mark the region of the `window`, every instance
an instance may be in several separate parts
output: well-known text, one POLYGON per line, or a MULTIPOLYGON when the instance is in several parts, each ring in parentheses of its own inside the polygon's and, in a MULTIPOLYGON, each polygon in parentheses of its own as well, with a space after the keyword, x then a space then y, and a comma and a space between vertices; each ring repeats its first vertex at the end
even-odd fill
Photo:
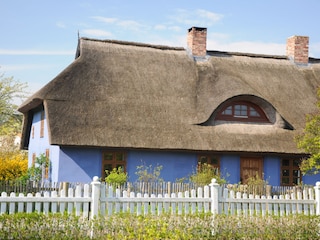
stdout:
POLYGON ((36 154, 34 152, 32 155, 32 167, 35 167, 36 158, 36 154))
POLYGON ((41 115, 40 128, 40 137, 43 138, 44 136, 44 111, 41 111, 41 115))
POLYGON ((242 101, 240 102, 234 102, 229 105, 221 110, 218 114, 216 118, 217 120, 236 121, 257 122, 269 122, 265 114, 262 109, 258 106, 250 102, 242 101))
POLYGON ((112 152, 107 151, 102 153, 102 171, 101 176, 103 180, 106 176, 106 170, 111 171, 115 168, 122 167, 125 172, 126 170, 126 154, 122 152, 112 152))
POLYGON ((301 172, 299 166, 301 162, 299 159, 282 159, 281 164, 281 185, 289 186, 301 184, 301 172))
POLYGON ((50 164, 49 157, 49 149, 46 149, 45 155, 46 157, 46 161, 44 171, 44 179, 48 179, 49 177, 49 164, 50 166, 49 162, 50 164))
POLYGON ((198 162, 199 166, 202 164, 206 163, 207 164, 211 165, 211 166, 219 171, 220 169, 220 159, 216 156, 212 155, 208 155, 204 154, 206 155, 200 155, 198 158, 198 162))

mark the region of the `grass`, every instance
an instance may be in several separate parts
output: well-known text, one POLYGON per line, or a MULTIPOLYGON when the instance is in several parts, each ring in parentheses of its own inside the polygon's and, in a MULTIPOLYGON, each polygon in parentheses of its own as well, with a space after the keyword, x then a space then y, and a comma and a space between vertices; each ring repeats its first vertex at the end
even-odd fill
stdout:
POLYGON ((251 217, 217 215, 214 217, 210 214, 205 214, 183 215, 179 216, 173 215, 165 215, 157 216, 153 215, 139 216, 132 214, 116 214, 106 218, 97 218, 91 221, 73 215, 63 214, 51 214, 47 215, 35 213, 28 214, 24 213, 18 213, 10 215, 6 214, 0 215, 0 239, 57 239, 61 240, 66 239, 120 239, 124 240, 135 239, 177 239, 181 240, 186 239, 293 239, 319 239, 320 227, 320 216, 316 216, 294 215, 282 217, 269 216, 263 217, 259 216, 251 217))

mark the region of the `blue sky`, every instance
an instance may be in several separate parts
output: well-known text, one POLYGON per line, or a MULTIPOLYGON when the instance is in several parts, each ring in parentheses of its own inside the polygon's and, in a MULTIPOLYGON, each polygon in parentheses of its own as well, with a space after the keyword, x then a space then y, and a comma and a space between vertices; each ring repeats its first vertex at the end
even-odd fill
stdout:
POLYGON ((294 35, 310 36, 309 48, 310 56, 320 58, 320 31, 319 24, 320 0, 314 0, 225 0, 164 0, 160 1, 134 0, 64 0, 47 1, 43 0, 0 0, 0 27, 1 31, 0 46, 0 72, 6 77, 12 76, 17 80, 28 83, 30 93, 33 93, 50 81, 73 61, 77 45, 78 31, 81 37, 122 40, 165 45, 186 47, 186 39, 187 29, 193 26, 208 28, 208 36, 207 49, 229 51, 285 55, 285 45, 287 37, 294 35))

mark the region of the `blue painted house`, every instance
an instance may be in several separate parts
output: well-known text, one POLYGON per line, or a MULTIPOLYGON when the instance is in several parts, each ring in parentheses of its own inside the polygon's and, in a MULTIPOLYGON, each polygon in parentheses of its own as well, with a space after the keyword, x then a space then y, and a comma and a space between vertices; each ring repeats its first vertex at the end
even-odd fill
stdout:
POLYGON ((104 177, 104 171, 122 165, 132 181, 136 180, 136 167, 143 164, 155 166, 162 165, 161 177, 168 182, 188 176, 195 171, 198 161, 207 162, 220 169, 221 174, 226 177, 229 183, 245 182, 248 177, 258 174, 273 185, 292 185, 302 183, 313 184, 320 176, 302 176, 299 167, 299 161, 307 154, 296 148, 294 137, 305 127, 305 115, 316 111, 317 92, 320 82, 320 59, 310 58, 308 54, 308 37, 294 36, 287 40, 287 56, 278 56, 212 51, 206 50, 207 28, 191 27, 187 33, 188 49, 121 41, 80 38, 74 62, 20 106, 19 111, 24 114, 24 123, 22 135, 22 148, 29 150, 29 167, 40 154, 46 154, 51 162, 43 175, 44 179, 50 181, 90 182, 93 176, 104 177))

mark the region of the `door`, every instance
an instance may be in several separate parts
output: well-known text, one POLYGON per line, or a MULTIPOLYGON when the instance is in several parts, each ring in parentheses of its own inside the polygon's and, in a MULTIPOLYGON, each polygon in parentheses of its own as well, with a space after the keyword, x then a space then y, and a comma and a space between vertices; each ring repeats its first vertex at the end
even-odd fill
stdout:
POLYGON ((263 176, 263 159, 258 157, 244 157, 240 159, 240 182, 241 180, 242 184, 246 184, 248 179, 252 177, 259 177, 261 180, 263 176))

